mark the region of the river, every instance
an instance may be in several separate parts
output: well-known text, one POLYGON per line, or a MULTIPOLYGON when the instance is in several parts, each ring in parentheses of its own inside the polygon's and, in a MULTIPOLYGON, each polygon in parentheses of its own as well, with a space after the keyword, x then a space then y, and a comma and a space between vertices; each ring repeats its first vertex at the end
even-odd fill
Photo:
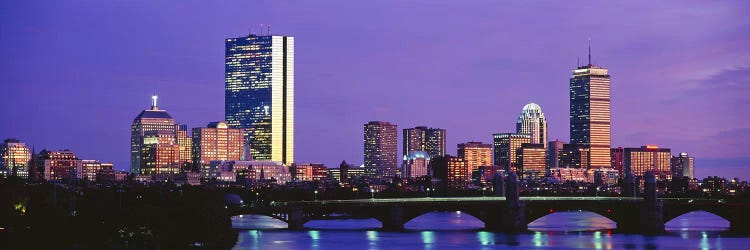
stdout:
POLYGON ((236 216, 232 218, 234 228, 239 231, 238 241, 234 249, 428 249, 525 249, 532 248, 555 249, 675 249, 679 248, 694 249, 748 249, 750 238, 733 236, 726 234, 729 224, 726 220, 707 212, 693 212, 674 219, 666 224, 667 233, 659 236, 647 236, 631 234, 622 234, 611 232, 617 225, 612 221, 594 213, 584 212, 560 212, 549 215, 529 224, 530 233, 518 234, 495 233, 482 231, 483 223, 470 215, 458 212, 438 212, 426 214, 416 218, 407 223, 403 232, 387 232, 379 230, 380 223, 375 219, 357 220, 343 220, 311 221, 305 224, 306 231, 294 231, 286 230, 286 223, 269 217, 253 215, 236 216))

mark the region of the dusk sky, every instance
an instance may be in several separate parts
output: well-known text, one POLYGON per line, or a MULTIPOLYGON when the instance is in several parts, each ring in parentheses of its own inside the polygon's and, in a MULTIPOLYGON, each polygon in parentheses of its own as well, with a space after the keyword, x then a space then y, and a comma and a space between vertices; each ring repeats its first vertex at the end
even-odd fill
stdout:
POLYGON ((320 162, 335 168, 342 160, 360 164, 363 160, 363 124, 374 119, 397 123, 401 142, 401 129, 421 125, 447 129, 448 153, 455 154, 456 144, 469 141, 491 142, 493 133, 514 132, 516 119, 525 103, 539 103, 549 122, 549 138, 568 141, 569 78, 579 56, 585 62, 588 37, 592 39, 593 63, 609 68, 612 84, 612 145, 628 147, 655 144, 695 156, 697 176, 717 175, 750 179, 750 30, 750 1, 686 1, 652 2, 536 1, 532 2, 476 1, 379 1, 299 2, 261 1, 1 1, 0 6, 0 138, 17 138, 37 149, 71 149, 81 158, 115 162, 117 169, 129 169, 130 125, 139 111, 148 108, 155 85, 161 106, 179 122, 195 128, 224 118, 224 39, 260 32, 260 24, 271 25, 271 33, 295 37, 296 162, 320 162))

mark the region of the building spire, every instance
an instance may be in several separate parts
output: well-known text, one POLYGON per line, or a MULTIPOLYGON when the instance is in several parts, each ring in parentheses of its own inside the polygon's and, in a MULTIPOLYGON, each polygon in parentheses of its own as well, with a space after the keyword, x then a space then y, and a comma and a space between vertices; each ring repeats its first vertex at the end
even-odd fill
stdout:
POLYGON ((158 110, 157 102, 158 98, 158 97, 155 93, 154 96, 153 94, 151 98, 152 100, 152 104, 151 109, 154 110, 158 110))
POLYGON ((592 66, 591 61, 591 37, 589 37, 588 40, 588 65, 591 66, 592 66))

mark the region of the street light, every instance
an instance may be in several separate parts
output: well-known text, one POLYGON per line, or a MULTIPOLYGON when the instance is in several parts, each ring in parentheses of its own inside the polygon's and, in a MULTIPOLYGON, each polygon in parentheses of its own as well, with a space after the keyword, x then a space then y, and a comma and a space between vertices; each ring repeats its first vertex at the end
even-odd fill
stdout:
POLYGON ((430 188, 426 188, 427 194, 428 199, 429 197, 430 188))
POLYGON ((254 193, 256 194, 256 203, 260 202, 259 201, 259 193, 258 192, 254 193))
POLYGON ((596 187, 596 196, 598 196, 598 192, 600 191, 600 187, 596 187))
POLYGON ((483 198, 485 195, 486 191, 486 187, 484 187, 482 188, 483 198))
POLYGON ((317 201, 317 198, 318 190, 314 190, 314 200, 317 201))
POLYGON ((374 189, 370 189, 371 195, 371 199, 374 199, 374 194, 375 190, 374 189))

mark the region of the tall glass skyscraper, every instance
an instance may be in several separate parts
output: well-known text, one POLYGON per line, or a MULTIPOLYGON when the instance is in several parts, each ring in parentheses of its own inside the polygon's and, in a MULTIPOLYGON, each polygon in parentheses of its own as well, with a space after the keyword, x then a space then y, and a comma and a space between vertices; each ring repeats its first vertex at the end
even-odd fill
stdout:
POLYGON ((522 134, 529 134, 531 137, 531 143, 536 144, 543 144, 546 149, 547 135, 547 121, 544 115, 540 106, 534 103, 529 103, 524 106, 517 121, 517 133, 522 134))
POLYGON ((396 176, 397 164, 397 125, 382 121, 372 121, 364 125, 364 158, 365 174, 375 179, 387 178, 396 176))
POLYGON ((291 164, 294 160, 294 38, 289 36, 263 35, 251 34, 245 37, 231 38, 225 40, 225 118, 230 127, 243 129, 245 139, 250 146, 253 159, 260 160, 267 160, 291 164))
POLYGON ((403 156, 407 156, 412 151, 425 151, 432 158, 446 155, 446 130, 438 128, 430 128, 423 126, 418 126, 418 127, 403 129, 403 156))
POLYGON ((570 80, 570 136, 571 144, 576 144, 584 148, 589 150, 587 165, 581 168, 607 168, 611 166, 610 155, 611 119, 610 98, 610 76, 607 69, 602 67, 591 64, 590 55, 589 56, 589 64, 573 70, 573 74, 570 80))
POLYGON ((146 171, 148 163, 144 161, 144 140, 147 133, 157 131, 170 134, 175 137, 176 133, 175 120, 164 110, 160 110, 157 105, 157 97, 155 94, 152 98, 152 104, 150 109, 143 110, 134 120, 131 126, 131 160, 130 173, 135 174, 140 174, 153 173, 153 171, 146 171))

